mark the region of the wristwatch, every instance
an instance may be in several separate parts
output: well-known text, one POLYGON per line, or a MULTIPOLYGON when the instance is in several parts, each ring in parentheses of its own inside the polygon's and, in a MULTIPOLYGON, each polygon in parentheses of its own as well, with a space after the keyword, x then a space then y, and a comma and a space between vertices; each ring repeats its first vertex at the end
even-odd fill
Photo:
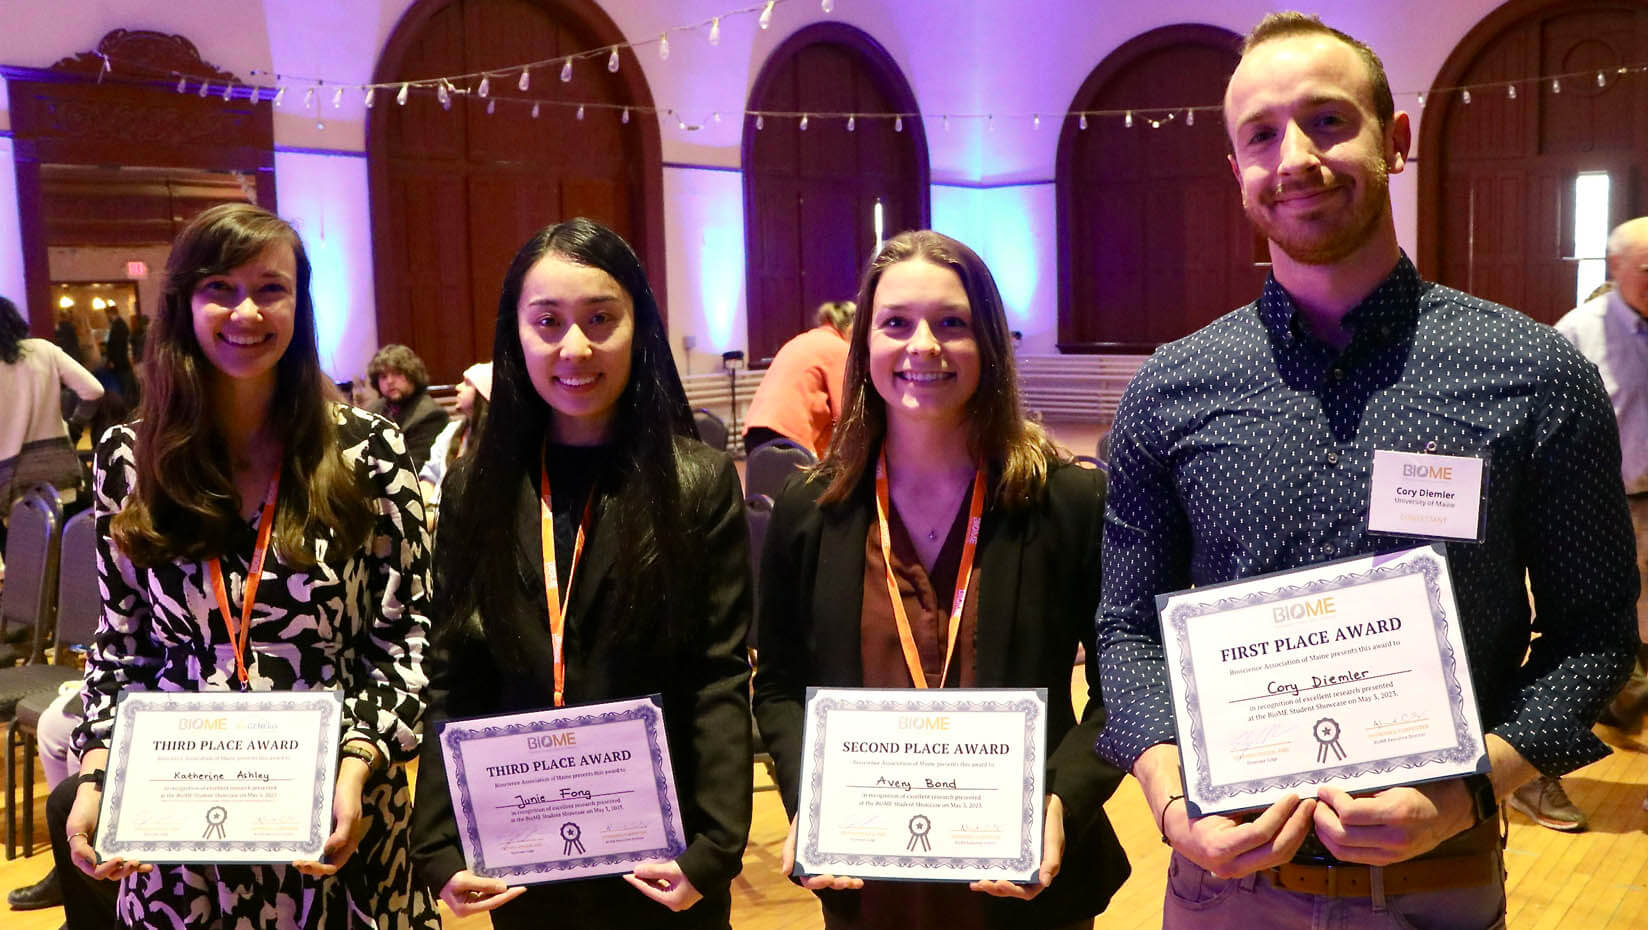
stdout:
POLYGON ((1479 773, 1466 776, 1463 780, 1472 804, 1473 825, 1498 818, 1499 810, 1491 780, 1488 775, 1479 773))
POLYGON ((75 777, 77 789, 80 785, 89 784, 94 785, 100 793, 104 789, 106 769, 97 769, 91 772, 81 774, 75 777))

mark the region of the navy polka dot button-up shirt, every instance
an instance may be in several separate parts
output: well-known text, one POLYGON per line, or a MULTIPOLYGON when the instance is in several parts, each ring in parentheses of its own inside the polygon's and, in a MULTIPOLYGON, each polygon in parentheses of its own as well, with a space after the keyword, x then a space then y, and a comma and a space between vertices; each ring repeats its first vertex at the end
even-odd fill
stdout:
POLYGON ((1113 429, 1098 648, 1108 723, 1096 746, 1101 756, 1127 770, 1150 745, 1176 741, 1155 595, 1356 555, 1419 546, 1424 540, 1367 533, 1370 467, 1375 449, 1486 456, 1484 542, 1448 542, 1448 558, 1484 727, 1505 739, 1545 774, 1562 774, 1608 754, 1590 725, 1627 674, 1636 643, 1634 540, 1619 475, 1620 452, 1614 416, 1596 370, 1554 330, 1508 309, 1420 279, 1405 255, 1390 276, 1344 319, 1353 339, 1341 353, 1312 337, 1286 292, 1271 278, 1260 299, 1155 352, 1124 394, 1113 429))

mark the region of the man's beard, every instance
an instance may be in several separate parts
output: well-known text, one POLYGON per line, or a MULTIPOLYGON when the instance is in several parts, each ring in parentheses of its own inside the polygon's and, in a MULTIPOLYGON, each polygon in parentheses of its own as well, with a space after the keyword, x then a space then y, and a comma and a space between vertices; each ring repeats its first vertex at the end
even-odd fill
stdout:
POLYGON ((1250 220, 1270 241, 1296 263, 1315 266, 1335 264, 1350 256, 1368 242, 1389 211, 1388 170, 1382 159, 1368 165, 1358 195, 1344 212, 1314 220, 1289 221, 1273 218, 1270 212, 1275 207, 1262 204, 1256 208, 1249 202, 1243 207, 1250 220))

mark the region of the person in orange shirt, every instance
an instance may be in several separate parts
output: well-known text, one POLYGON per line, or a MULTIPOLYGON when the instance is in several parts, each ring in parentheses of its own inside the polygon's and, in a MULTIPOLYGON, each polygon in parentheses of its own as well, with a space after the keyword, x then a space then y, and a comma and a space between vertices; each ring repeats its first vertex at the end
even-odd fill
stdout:
POLYGON ((833 301, 822 304, 816 312, 817 326, 794 337, 779 349, 751 401, 745 417, 744 446, 747 451, 774 439, 788 438, 823 456, 842 408, 842 382, 848 350, 847 337, 857 305, 850 301, 833 301))

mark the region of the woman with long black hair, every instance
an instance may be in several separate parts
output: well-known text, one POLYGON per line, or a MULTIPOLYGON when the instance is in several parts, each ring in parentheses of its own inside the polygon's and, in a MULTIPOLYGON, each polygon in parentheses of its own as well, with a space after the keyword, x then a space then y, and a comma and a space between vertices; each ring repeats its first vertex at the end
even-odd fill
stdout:
POLYGON ((446 481, 436 553, 436 637, 432 660, 430 737, 421 756, 414 850, 420 875, 460 916, 489 910, 496 928, 541 926, 546 914, 566 915, 585 927, 728 927, 731 879, 739 870, 749 824, 752 782, 745 640, 751 608, 746 527, 738 478, 728 457, 696 441, 689 407, 666 340, 657 305, 635 253, 617 234, 586 219, 576 219, 542 229, 520 249, 505 277, 496 320, 491 408, 474 454, 461 460, 446 481), (626 876, 517 887, 473 874, 465 865, 436 734, 442 721, 641 696, 660 692, 688 848, 674 861, 641 864, 626 876))

